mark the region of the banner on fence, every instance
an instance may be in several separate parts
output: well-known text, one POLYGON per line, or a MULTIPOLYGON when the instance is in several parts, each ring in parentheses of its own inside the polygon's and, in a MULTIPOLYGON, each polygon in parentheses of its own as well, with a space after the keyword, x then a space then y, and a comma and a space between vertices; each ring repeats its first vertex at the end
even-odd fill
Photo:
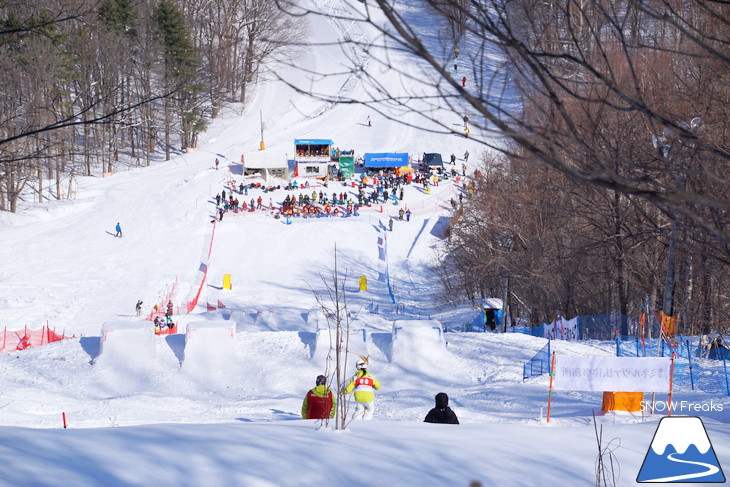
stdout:
POLYGON ((579 340, 578 317, 568 320, 561 317, 556 319, 552 324, 543 324, 543 337, 548 339, 569 340, 579 340))
POLYGON ((671 367, 671 359, 667 357, 606 357, 558 356, 555 361, 554 390, 614 391, 633 391, 666 393, 670 391, 671 367))

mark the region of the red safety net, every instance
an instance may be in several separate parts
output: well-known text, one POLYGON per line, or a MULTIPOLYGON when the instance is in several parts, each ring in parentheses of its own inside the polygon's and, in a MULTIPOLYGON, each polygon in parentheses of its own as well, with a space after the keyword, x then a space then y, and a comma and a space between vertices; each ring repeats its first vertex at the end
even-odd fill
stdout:
POLYGON ((157 336, 158 335, 166 335, 177 334, 178 327, 176 322, 172 328, 168 328, 167 326, 163 326, 158 333, 158 331, 156 331, 157 336))
POLYGON ((40 329, 36 330, 28 329, 27 325, 23 329, 14 331, 4 328, 1 339, 0 353, 24 350, 30 348, 36 347, 70 338, 75 338, 75 336, 66 336, 65 333, 58 334, 55 329, 51 329, 47 324, 40 329))
POLYGON ((207 254, 205 257, 205 262, 202 262, 199 269, 201 278, 197 291, 191 300, 188 301, 186 308, 187 312, 191 312, 196 307, 202 290, 205 284, 207 276, 208 266, 213 246, 216 226, 216 222, 214 220, 213 224, 210 241, 207 254))
MULTIPOLYGON (((176 279, 172 286, 171 290, 157 303, 153 307, 149 315, 145 319, 148 321, 153 321, 154 318, 163 316, 166 312, 168 308, 168 304, 172 301, 172 297, 175 292, 178 283, 178 279, 176 279)), ((179 314, 179 307, 174 305, 173 306, 172 314, 179 314)))

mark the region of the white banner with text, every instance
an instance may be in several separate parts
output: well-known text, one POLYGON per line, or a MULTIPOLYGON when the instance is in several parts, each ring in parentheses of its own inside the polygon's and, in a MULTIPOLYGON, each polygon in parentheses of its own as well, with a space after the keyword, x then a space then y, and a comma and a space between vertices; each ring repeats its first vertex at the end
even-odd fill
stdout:
POLYGON ((553 390, 609 391, 656 392, 664 393, 670 391, 670 379, 671 359, 667 357, 606 357, 592 356, 588 357, 574 356, 556 356, 553 390))

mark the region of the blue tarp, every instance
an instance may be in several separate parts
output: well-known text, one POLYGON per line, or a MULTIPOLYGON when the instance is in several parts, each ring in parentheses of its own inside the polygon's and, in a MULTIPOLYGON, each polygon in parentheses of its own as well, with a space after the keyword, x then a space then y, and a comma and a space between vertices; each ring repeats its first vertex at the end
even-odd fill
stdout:
POLYGON ((295 145, 329 145, 329 146, 333 145, 333 141, 329 139, 295 139, 295 145))
POLYGON ((408 153, 366 153, 364 156, 364 167, 369 168, 386 168, 403 167, 408 165, 408 153))

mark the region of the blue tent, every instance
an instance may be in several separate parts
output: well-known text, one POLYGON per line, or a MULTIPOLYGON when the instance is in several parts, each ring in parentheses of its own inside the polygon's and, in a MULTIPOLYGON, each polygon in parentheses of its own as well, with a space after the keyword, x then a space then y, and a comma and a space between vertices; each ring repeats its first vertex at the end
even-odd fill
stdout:
POLYGON ((295 145, 323 145, 332 146, 334 142, 330 139, 295 139, 295 145))
POLYGON ((364 156, 364 168, 392 168, 408 166, 408 153, 366 153, 364 156))

